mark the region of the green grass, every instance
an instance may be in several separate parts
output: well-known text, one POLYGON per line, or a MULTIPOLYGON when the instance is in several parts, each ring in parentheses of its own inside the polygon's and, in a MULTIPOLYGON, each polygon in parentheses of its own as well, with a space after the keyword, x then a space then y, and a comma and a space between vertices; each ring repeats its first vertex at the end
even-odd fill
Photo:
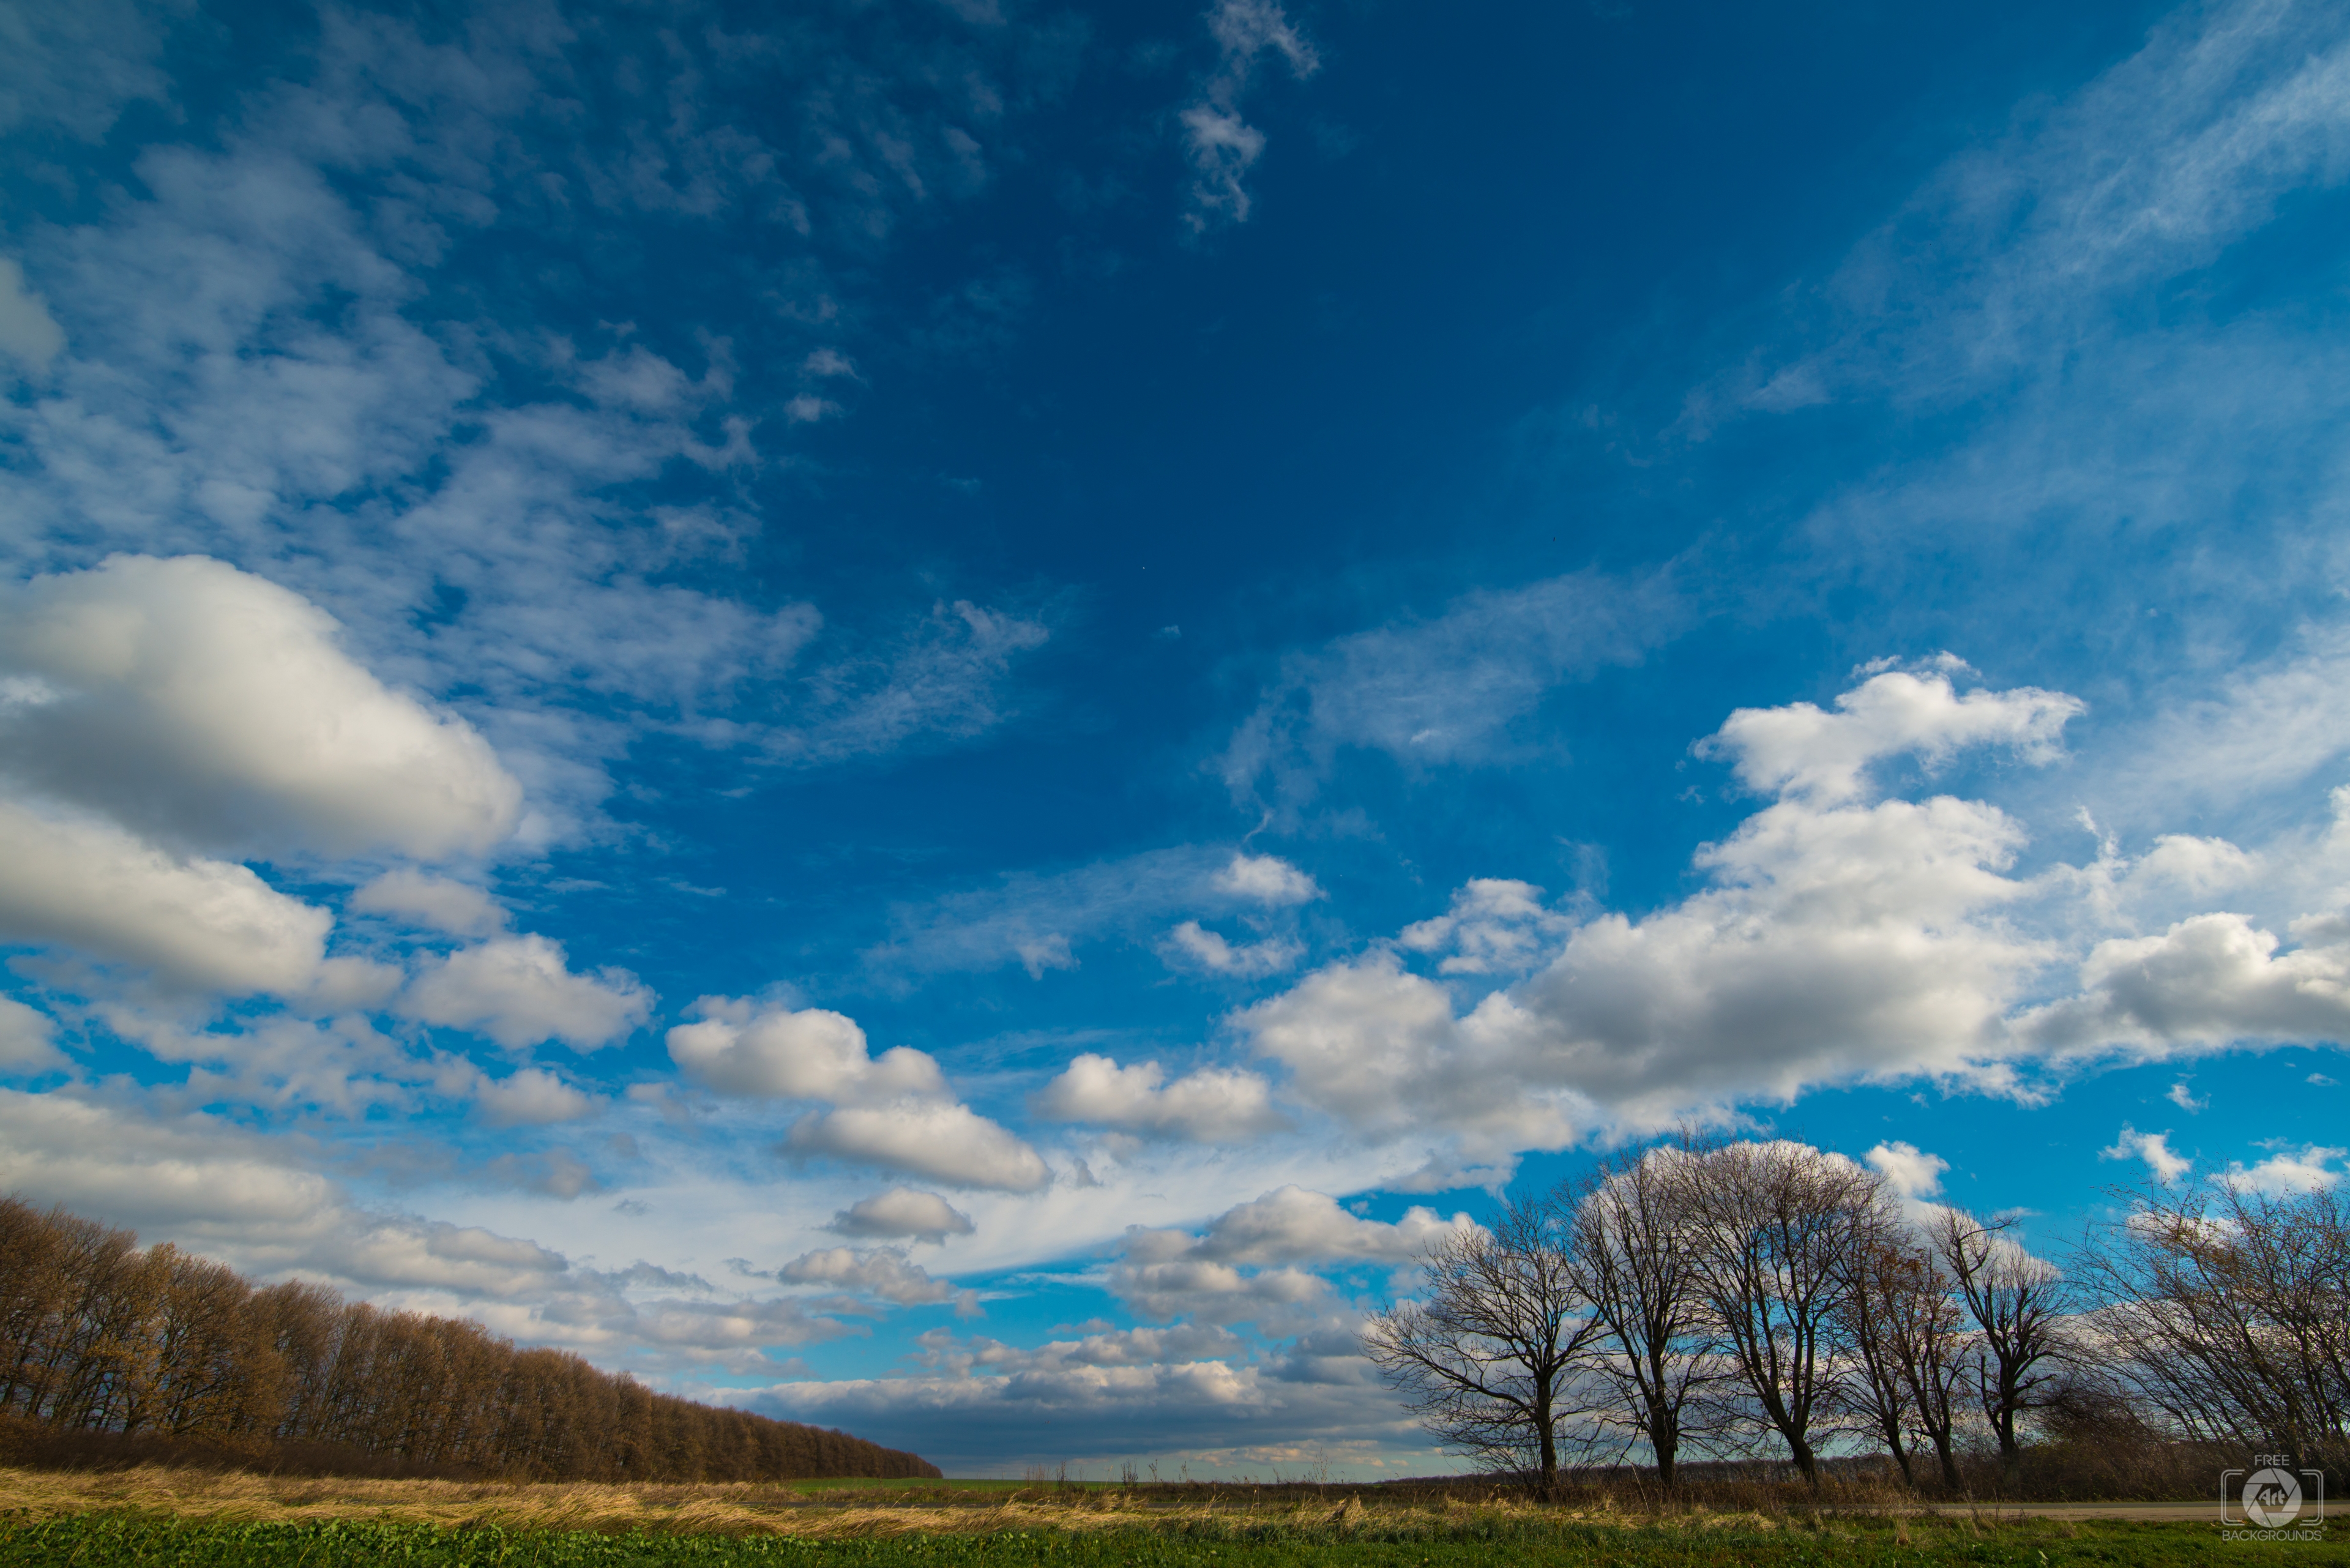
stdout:
POLYGON ((2032 1522, 1997 1526, 1978 1536, 1962 1526, 1914 1527, 1907 1545, 1881 1521, 1773 1530, 1612 1529, 1539 1522, 1344 1533, 1325 1528, 1197 1526, 1079 1534, 1051 1532, 813 1542, 785 1537, 671 1536, 514 1532, 347 1521, 303 1525, 189 1523, 150 1516, 92 1514, 0 1528, 0 1565, 57 1568, 319 1568, 352 1563, 394 1563, 418 1568, 674 1568, 735 1563, 804 1568, 1473 1568, 1497 1563, 1548 1568, 2169 1568, 2189 1564, 2350 1564, 2350 1542, 2223 1543, 2210 1526, 2100 1521, 2065 1527, 2032 1522))

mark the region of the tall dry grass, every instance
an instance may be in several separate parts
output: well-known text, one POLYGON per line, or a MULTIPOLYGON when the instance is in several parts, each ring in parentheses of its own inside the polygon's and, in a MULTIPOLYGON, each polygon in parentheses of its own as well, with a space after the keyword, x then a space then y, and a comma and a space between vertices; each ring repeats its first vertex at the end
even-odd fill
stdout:
POLYGON ((1148 1528, 1191 1532, 1396 1538, 1475 1532, 1501 1539, 1565 1524, 1688 1530, 1813 1530, 1871 1519, 1906 1530, 1979 1529, 1996 1513, 1941 1518, 1909 1493, 1847 1480, 1816 1490, 1762 1479, 1715 1479, 1667 1500, 1649 1490, 1593 1483, 1565 1488, 1547 1503, 1522 1489, 1470 1481, 1377 1486, 1033 1486, 1012 1491, 933 1489, 881 1494, 772 1483, 635 1484, 321 1477, 147 1466, 102 1471, 0 1469, 0 1521, 21 1522, 97 1512, 131 1512, 218 1523, 294 1522, 357 1519, 463 1528, 666 1533, 777 1534, 816 1539, 1148 1528))

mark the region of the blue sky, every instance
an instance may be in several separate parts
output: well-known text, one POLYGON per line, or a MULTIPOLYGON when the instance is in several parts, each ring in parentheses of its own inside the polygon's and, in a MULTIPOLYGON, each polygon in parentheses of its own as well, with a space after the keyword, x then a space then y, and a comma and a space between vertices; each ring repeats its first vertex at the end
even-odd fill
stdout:
POLYGON ((385 8, 83 0, 0 20, 0 1184, 280 1275, 484 1322, 676 1387, 911 1447, 962 1474, 1132 1459, 1169 1473, 1425 1473, 1435 1456, 1351 1351, 1354 1324, 1459 1215, 1681 1123, 1795 1136, 1878 1164, 1917 1197, 2023 1211, 2031 1242, 2055 1255, 2130 1182, 2339 1181, 2350 999, 2350 638, 2341 435, 2350 410, 2350 20, 2319 5, 1822 7, 919 4, 385 8))

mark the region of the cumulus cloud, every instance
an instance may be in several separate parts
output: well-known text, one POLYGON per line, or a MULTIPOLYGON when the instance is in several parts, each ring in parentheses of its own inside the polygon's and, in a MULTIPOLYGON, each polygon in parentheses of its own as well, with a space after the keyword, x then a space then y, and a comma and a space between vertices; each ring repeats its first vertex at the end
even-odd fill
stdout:
POLYGON ((1475 1226, 1464 1212, 1446 1220, 1426 1207, 1415 1206, 1396 1222, 1368 1220, 1346 1211, 1333 1197, 1292 1184, 1237 1206, 1213 1220, 1191 1250, 1198 1256, 1238 1264, 1299 1263, 1366 1261, 1400 1266, 1418 1262, 1438 1241, 1475 1226))
POLYGON ((2251 1167, 2232 1161, 2228 1170, 2213 1179, 2223 1184, 2277 1196, 2321 1190, 2340 1181, 2345 1172, 2336 1166, 2350 1156, 2350 1148, 2307 1144, 2298 1148, 2279 1149, 2251 1167))
POLYGON ((1833 713, 1804 701, 1773 709, 1739 709, 1726 721, 1707 749, 1731 757, 1740 780, 1757 791, 1830 802, 1849 799, 1863 792, 1862 771, 1871 763, 1894 754, 1915 754, 1930 768, 1965 746, 1994 742, 2011 745, 2027 761, 2046 762, 2055 755, 2064 724, 2086 709, 2075 697, 2029 688, 1957 694, 1947 673, 1915 674, 1898 670, 1881 673, 1838 697, 1833 713))
POLYGON ((43 1012, 8 998, 0 998, 0 1075, 26 1075, 60 1069, 68 1065, 68 1060, 54 1046, 56 1022, 43 1012))
POLYGON ((880 1239, 910 1239, 938 1243, 951 1235, 972 1235, 975 1227, 969 1216, 954 1209, 937 1193, 899 1186, 858 1201, 835 1215, 826 1228, 847 1236, 880 1239))
POLYGON ((1526 1085, 1513 1031, 1495 1028, 1495 1016, 1484 1009, 1457 1020, 1451 993, 1435 982, 1404 971, 1394 955, 1376 952, 1355 961, 1332 964, 1312 973, 1291 990, 1237 1013, 1234 1021, 1260 1054, 1289 1069, 1289 1093, 1368 1133, 1389 1136, 1424 1126, 1446 1129, 1486 1155, 1565 1147, 1600 1116, 1582 1114, 1574 1096, 1526 1085))
POLYGON ((423 928, 462 937, 482 937, 504 929, 507 914, 483 888, 404 867, 385 873, 354 891, 344 906, 348 912, 389 916, 423 928))
POLYGON ((2018 1024, 2030 1038, 2052 1049, 2080 1051, 2122 1046, 2157 1056, 2174 1050, 2219 1047, 2241 1040, 2339 1040, 2350 1035, 2350 919, 2334 914, 2303 919, 2291 928, 2303 945, 2281 953, 2279 938, 2240 913, 2212 912, 2181 920, 2158 936, 2115 939, 2096 944, 2080 969, 2081 992, 2029 1012, 2018 1024))
POLYGON ((1232 1069, 1203 1068, 1169 1083, 1156 1060, 1124 1067, 1107 1056, 1088 1053, 1078 1055, 1035 1097, 1036 1114, 1057 1121, 1092 1123, 1128 1130, 1180 1137, 1204 1142, 1234 1142, 1289 1125, 1271 1103, 1269 1084, 1259 1075, 1232 1069))
POLYGON ((1329 1283, 1316 1273, 1290 1266, 1248 1271, 1197 1254, 1192 1239, 1179 1232, 1143 1232, 1130 1238, 1124 1259, 1110 1272, 1109 1289, 1137 1314, 1159 1321, 1180 1318, 1217 1324, 1254 1324, 1267 1334, 1278 1334, 1317 1317, 1329 1283))
POLYGON ((1305 951, 1302 944, 1290 939, 1266 938, 1252 943, 1235 945, 1220 933, 1204 928, 1196 920, 1186 920, 1169 931, 1164 949, 1171 961, 1216 974, 1241 979, 1261 978, 1291 969, 1305 951))
POLYGON ((786 1263, 775 1276, 784 1283, 827 1284, 867 1293, 900 1305, 932 1304, 952 1301, 959 1303, 958 1316, 978 1315, 975 1293, 931 1277, 924 1269, 909 1262, 902 1252, 890 1248, 854 1249, 843 1247, 809 1251, 786 1263))
POLYGON ((1754 783, 1776 782, 1788 792, 1694 857, 1712 886, 1638 920, 1610 912, 1562 930, 1520 883, 1464 888, 1451 915, 1408 932, 1405 949, 1451 947, 1469 973, 1520 962, 1549 943, 1555 952, 1538 971, 1459 1014, 1445 986, 1406 971, 1393 950, 1330 965, 1235 1017, 1258 1053, 1289 1069, 1292 1093, 1369 1132, 1439 1129, 1476 1158, 1563 1146, 1583 1132, 1657 1127, 1755 1095, 1784 1101, 1822 1082, 1994 1075, 2012 1049, 2004 1015, 2017 987, 2051 955, 1998 919, 2030 889, 2003 874, 2025 839, 2022 826, 1992 805, 1940 795, 1925 801, 1856 799, 1862 764, 1904 748, 1940 760, 1969 742, 1996 740, 2044 758, 2073 701, 2037 691, 1957 699, 1944 679, 1878 674, 1829 716, 1815 709, 1743 711, 1712 741, 1754 783))
POLYGON ((245 866, 166 851, 91 815, 28 808, 0 798, 0 933, 18 941, 63 946, 155 974, 180 985, 235 994, 302 992, 320 977, 332 915, 277 891, 245 866))
POLYGON ((1543 957, 1573 925, 1569 918, 1542 907, 1541 888, 1521 881, 1478 877, 1454 892, 1448 913, 1406 927, 1397 940, 1406 950, 1427 953, 1451 950, 1439 963, 1440 973, 1521 973, 1543 957))
POLYGON ((880 1106, 847 1106, 803 1117, 792 1126, 779 1152, 796 1158, 827 1156, 854 1163, 871 1164, 958 1186, 1022 1192, 1037 1190, 1050 1180, 1050 1172, 1035 1150, 1003 1127, 951 1101, 910 1099, 880 1106))
POLYGON ((820 1009, 763 1008, 748 1001, 706 996, 695 1004, 702 1019, 668 1031, 669 1055, 691 1079, 720 1093, 743 1096, 799 1098, 857 1105, 879 1104, 908 1096, 945 1096, 946 1085, 933 1058, 910 1047, 894 1047, 876 1058, 868 1055, 867 1037, 857 1023, 839 1012, 820 1009))
POLYGON ((2141 1133, 2125 1123, 2115 1144, 2098 1152, 2100 1160, 2140 1159, 2158 1181, 2167 1186, 2175 1183, 2191 1168, 2194 1160, 2172 1151, 2168 1145, 2168 1132, 2141 1133))
POLYGON ((117 556, 94 569, 43 576, 8 591, 0 621, 0 670, 42 686, 40 699, 10 704, 0 722, 0 764, 24 786, 103 811, 131 828, 172 841, 212 846, 276 846, 344 854, 381 848, 426 858, 487 850, 515 829, 522 791, 484 739, 464 722, 387 688, 343 650, 338 626, 302 596, 213 558, 117 556))
POLYGON ((833 1109, 803 1116, 791 1127, 779 1151, 794 1158, 823 1156, 895 1169, 962 1186, 1033 1191, 1050 1179, 1041 1158, 1016 1136, 952 1099, 934 1058, 909 1047, 896 1047, 872 1057, 863 1030, 846 1015, 822 1009, 792 1010, 721 997, 704 997, 695 1005, 703 1018, 668 1032, 669 1053, 689 1077, 723 1094, 829 1102, 833 1109))
POLYGON ((485 1120, 495 1126, 542 1125, 581 1119, 595 1111, 596 1100, 554 1074, 542 1069, 524 1067, 503 1079, 481 1078, 474 1089, 474 1097, 485 1120))
POLYGON ((621 1040, 645 1021, 653 995, 625 971, 607 967, 593 977, 570 972, 563 945, 537 934, 498 939, 463 949, 421 969, 393 1003, 398 1012, 425 1023, 478 1033, 514 1051, 555 1039, 579 1052, 592 1051, 621 1040))
POLYGON ((1906 1141, 1887 1141, 1873 1147, 1865 1157, 1867 1165, 1883 1174, 1903 1198, 1914 1202, 1933 1198, 1940 1192, 1942 1176, 1950 1169, 1949 1160, 1922 1151, 1906 1141))
POLYGON ((1445 1220, 1430 1210, 1417 1206, 1394 1223, 1368 1220, 1348 1213, 1327 1195, 1289 1185, 1237 1206, 1214 1219, 1198 1237, 1183 1231, 1129 1230, 1109 1287, 1135 1311, 1154 1319, 1187 1318, 1211 1324, 1256 1323, 1265 1333, 1299 1331, 1319 1317, 1328 1282, 1300 1265, 1369 1262, 1399 1268, 1415 1264, 1435 1242, 1474 1225, 1464 1213, 1445 1220))

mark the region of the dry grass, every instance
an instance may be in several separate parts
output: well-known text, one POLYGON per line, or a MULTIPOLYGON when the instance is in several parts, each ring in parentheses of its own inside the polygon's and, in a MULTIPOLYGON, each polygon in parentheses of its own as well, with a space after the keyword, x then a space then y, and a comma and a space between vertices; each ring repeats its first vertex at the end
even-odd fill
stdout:
MULTIPOLYGON (((853 1493, 816 1494, 775 1483, 619 1484, 315 1478, 143 1466, 104 1473, 0 1469, 0 1520, 24 1522, 100 1511, 133 1511, 207 1522, 294 1522, 344 1519, 514 1529, 785 1535, 824 1540, 946 1532, 977 1534, 1041 1529, 1087 1532, 1140 1525, 1174 1526, 1210 1521, 1228 1529, 1263 1525, 1364 1532, 1548 1521, 1631 1527, 1662 1522, 1605 1496, 1550 1508, 1506 1494, 1471 1500, 1439 1493, 1394 1500, 1360 1494, 1257 1496, 1245 1490, 1156 1493, 1114 1489, 952 1492, 866 1501, 853 1493)), ((1672 1521, 1690 1529, 1781 1529, 1785 1522, 1752 1510, 1680 1512, 1672 1521)))
MULTIPOLYGON (((1834 1498, 1767 1484, 1717 1482, 1665 1508, 1656 1496, 1589 1484, 1544 1505, 1523 1491, 1485 1487, 1205 1486, 977 1489, 930 1486, 876 1496, 867 1489, 815 1482, 626 1484, 271 1475, 225 1469, 146 1466, 102 1472, 0 1469, 0 1525, 94 1513, 136 1513, 200 1523, 298 1523, 335 1520, 609 1533, 776 1535, 818 1540, 1154 1528, 1378 1539, 1490 1530, 1501 1537, 1556 1525, 1698 1532, 1789 1532, 1837 1537, 1856 1527, 1882 1531, 1898 1542, 1921 1536, 1980 1539, 1985 1527, 2011 1521, 1970 1507, 1948 1509, 1864 1486, 1841 1487, 1834 1498)), ((2053 1527, 2065 1538, 2078 1533, 2069 1521, 2053 1527)))

